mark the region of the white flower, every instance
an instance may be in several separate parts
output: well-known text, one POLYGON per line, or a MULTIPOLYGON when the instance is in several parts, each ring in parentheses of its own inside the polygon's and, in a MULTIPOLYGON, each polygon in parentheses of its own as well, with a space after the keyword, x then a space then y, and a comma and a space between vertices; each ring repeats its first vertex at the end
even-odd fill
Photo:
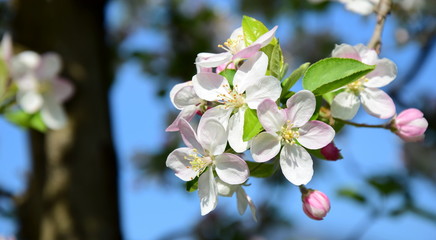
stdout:
POLYGON ((337 95, 333 100, 331 109, 333 117, 348 120, 353 118, 357 112, 360 106, 360 102, 362 102, 364 109, 371 115, 383 119, 391 118, 395 113, 395 105, 391 98, 383 91, 379 89, 393 81, 397 74, 397 69, 395 64, 391 61, 385 58, 379 59, 376 51, 372 50, 361 44, 355 46, 351 46, 346 44, 342 44, 336 46, 332 53, 332 57, 347 58, 351 58, 362 62, 369 65, 376 65, 375 70, 358 80, 349 84, 344 88, 345 90, 337 95))
POLYGON ((279 109, 274 101, 269 99, 263 101, 258 107, 258 114, 259 120, 266 131, 254 137, 251 147, 251 152, 254 160, 258 162, 264 162, 269 160, 276 156, 281 150, 280 157, 280 166, 285 177, 292 183, 296 185, 306 184, 311 180, 313 173, 313 162, 310 155, 303 147, 310 149, 318 149, 323 147, 332 141, 335 133, 332 127, 320 121, 309 121, 313 114, 316 106, 316 101, 312 92, 304 90, 297 93, 287 100, 287 109, 279 109))
POLYGON ((180 132, 187 147, 175 149, 168 157, 166 161, 166 166, 174 170, 176 176, 185 181, 193 180, 197 176, 199 176, 198 185, 198 191, 200 199, 201 213, 203 216, 213 210, 216 206, 218 193, 216 181, 214 175, 215 170, 219 179, 229 184, 241 184, 245 182, 249 175, 249 170, 245 161, 238 156, 228 153, 224 153, 227 141, 227 134, 223 126, 216 119, 201 119, 196 134, 187 121, 183 119, 180 120, 179 125, 180 132))
POLYGON ((247 194, 243 188, 242 185, 234 185, 228 184, 220 180, 217 181, 217 186, 219 195, 227 197, 232 197, 235 192, 236 192, 237 204, 239 214, 242 215, 244 214, 247 208, 247 206, 249 206, 252 214, 252 218, 256 221, 257 221, 256 211, 256 207, 253 202, 251 198, 247 194))
POLYGON ((25 112, 30 113, 41 111, 41 116, 45 124, 52 129, 60 129, 66 124, 67 118, 61 104, 63 102, 71 96, 74 90, 72 85, 66 80, 58 77, 61 67, 61 61, 59 56, 54 53, 45 54, 41 56, 35 52, 29 51, 25 51, 12 58, 11 63, 11 74, 19 89, 17 95, 17 99, 18 103, 25 112))
POLYGON ((195 91, 200 98, 212 102, 217 102, 221 104, 205 112, 203 118, 213 117, 219 119, 225 128, 228 128, 229 136, 229 145, 237 152, 244 152, 248 147, 248 142, 243 142, 243 133, 244 117, 247 107, 251 109, 257 109, 257 106, 265 99, 271 99, 276 100, 280 97, 281 89, 280 83, 274 76, 265 76, 268 64, 268 57, 262 52, 258 52, 256 55, 246 60, 236 72, 233 81, 233 88, 231 88, 226 78, 220 75, 213 73, 199 73, 193 77, 193 83, 195 91))
POLYGON ((362 15, 368 15, 374 12, 375 8, 378 4, 380 0, 340 0, 338 1, 344 4, 346 9, 355 13, 362 15))
POLYGON ((207 68, 217 67, 223 64, 225 64, 231 61, 236 61, 239 59, 245 59, 250 57, 257 53, 259 49, 269 44, 274 37, 274 35, 277 29, 277 25, 275 27, 266 33, 261 36, 254 42, 250 45, 246 46, 243 32, 242 27, 235 29, 228 40, 222 45, 217 46, 227 51, 225 52, 216 54, 212 53, 199 53, 195 63, 198 71, 202 71, 198 66, 208 69, 207 68))
POLYGON ((5 33, 0 44, 1 53, 0 51, 0 53, 3 60, 8 64, 9 64, 11 58, 13 53, 12 45, 12 41, 11 37, 9 33, 5 33))

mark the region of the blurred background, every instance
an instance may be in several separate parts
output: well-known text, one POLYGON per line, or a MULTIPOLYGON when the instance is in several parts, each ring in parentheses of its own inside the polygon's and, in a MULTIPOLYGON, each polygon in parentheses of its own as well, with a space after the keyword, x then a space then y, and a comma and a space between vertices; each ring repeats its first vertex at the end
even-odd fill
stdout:
MULTIPOLYGON (((282 178, 280 170, 270 179, 250 179, 246 190, 258 208, 258 222, 253 221, 249 213, 238 216, 235 198, 220 197, 217 209, 201 218, 197 193, 186 192, 184 184, 165 165, 166 155, 182 144, 177 133, 165 133, 165 129, 178 113, 169 100, 168 91, 177 83, 190 80, 196 72, 194 64, 196 55, 201 52, 221 52, 216 45, 224 42, 241 23, 242 14, 261 20, 270 29, 278 24, 277 32, 290 72, 304 62, 315 62, 330 55, 336 44, 346 43, 352 45, 369 42, 376 22, 376 15, 362 16, 348 11, 338 1, 274 0, 266 1, 244 0, 93 0, 22 0, 4 1, 0 2, 0 30, 12 33, 16 52, 28 48, 41 53, 51 51, 60 53, 65 63, 62 75, 70 79, 76 87, 76 94, 66 105, 70 122, 65 129, 43 133, 20 128, 0 118, 0 239, 113 239, 137 240, 150 239, 436 239, 436 233, 436 102, 436 2, 429 0, 394 0, 393 11, 388 17, 383 34, 381 56, 393 60, 398 66, 398 78, 384 89, 392 96, 399 112, 406 108, 415 107, 422 110, 429 123, 425 141, 405 144, 395 135, 383 129, 365 129, 348 127, 336 136, 336 144, 344 158, 336 162, 315 160, 315 176, 307 187, 321 190, 330 197, 332 209, 324 221, 313 221, 303 214, 299 189, 282 178)), ((383 122, 362 112, 353 120, 360 123, 378 124, 383 122)), ((293 90, 301 89, 300 81, 293 90)))

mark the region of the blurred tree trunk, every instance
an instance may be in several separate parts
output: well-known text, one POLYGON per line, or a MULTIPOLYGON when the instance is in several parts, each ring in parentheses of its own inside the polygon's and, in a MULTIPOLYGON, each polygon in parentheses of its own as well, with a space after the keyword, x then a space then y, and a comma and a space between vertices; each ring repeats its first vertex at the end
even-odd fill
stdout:
POLYGON ((19 225, 19 238, 29 240, 116 240, 121 239, 118 203, 117 163, 111 133, 111 127, 108 103, 108 92, 112 78, 111 57, 105 42, 104 9, 106 0, 14 0, 13 5, 14 12, 12 22, 14 42, 21 44, 26 48, 39 52, 55 51, 61 55, 64 62, 63 75, 72 80, 76 88, 76 93, 66 106, 69 117, 68 126, 58 131, 50 131, 46 134, 30 132, 32 159, 27 192, 17 202, 19 225))

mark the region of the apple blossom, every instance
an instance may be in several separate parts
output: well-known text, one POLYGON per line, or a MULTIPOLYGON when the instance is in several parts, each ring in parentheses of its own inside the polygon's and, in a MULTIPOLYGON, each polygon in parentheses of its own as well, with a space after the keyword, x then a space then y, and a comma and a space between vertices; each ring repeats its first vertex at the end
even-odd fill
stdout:
POLYGON ((26 51, 14 56, 11 60, 11 74, 18 87, 17 99, 18 103, 24 111, 31 114, 41 110, 41 116, 45 124, 52 129, 60 129, 66 124, 67 118, 61 104, 71 96, 74 90, 70 82, 58 76, 62 65, 60 57, 54 53, 49 53, 41 55, 31 51, 26 51))
POLYGON ((226 64, 232 61, 237 61, 240 59, 245 59, 250 57, 257 53, 259 49, 269 44, 274 37, 274 35, 277 29, 277 25, 269 31, 261 36, 254 42, 248 46, 246 45, 243 32, 242 27, 240 27, 234 30, 229 39, 221 45, 221 44, 217 46, 227 51, 225 52, 216 54, 212 53, 200 53, 197 58, 195 64, 200 67, 207 68, 217 67, 223 64, 226 64))
POLYGON ((351 46, 346 44, 342 44, 336 46, 332 53, 332 57, 345 58, 351 58, 362 62, 369 65, 376 65, 376 69, 365 76, 349 84, 343 88, 344 91, 339 93, 333 100, 331 107, 332 116, 339 119, 348 120, 353 118, 357 112, 361 103, 366 111, 371 115, 383 119, 391 118, 395 113, 395 105, 391 98, 383 91, 379 89, 394 80, 397 74, 397 69, 395 64, 391 61, 385 58, 379 59, 375 50, 369 49, 365 46, 361 44, 355 46, 351 46))
POLYGON ((276 100, 280 97, 281 89, 280 83, 274 76, 265 76, 268 64, 268 58, 262 51, 252 57, 246 60, 236 72, 233 79, 233 89, 229 84, 228 80, 219 74, 203 72, 199 73, 193 77, 193 84, 195 91, 199 97, 207 101, 218 103, 219 105, 205 112, 203 118, 213 117, 219 119, 223 126, 228 129, 229 134, 228 138, 230 146, 237 152, 244 152, 248 147, 248 142, 243 142, 243 128, 245 112, 247 108, 254 109, 265 99, 271 99, 276 100))
POLYGON ((340 0, 338 1, 344 4, 346 9, 355 13, 362 15, 369 15, 374 12, 375 8, 378 4, 380 0, 340 0))
POLYGON ((410 108, 403 111, 397 116, 392 119, 391 126, 393 127, 393 131, 405 141, 410 142, 420 141, 420 140, 424 139, 424 133, 428 126, 427 120, 423 117, 423 113, 419 110, 414 108, 410 108))
POLYGON ((303 210, 307 216, 315 220, 322 220, 326 216, 330 209, 330 202, 328 197, 323 193, 317 190, 309 189, 305 189, 303 195, 302 193, 303 210))
POLYGON ((230 153, 224 153, 227 141, 227 133, 223 126, 215 119, 210 118, 202 119, 198 127, 197 135, 186 120, 182 118, 179 123, 179 129, 183 140, 187 147, 179 148, 170 153, 166 161, 166 166, 174 170, 176 176, 185 181, 190 181, 199 176, 198 183, 198 193, 200 198, 201 214, 204 215, 213 210, 217 204, 218 191, 214 171, 216 171, 217 177, 228 184, 241 184, 245 182, 249 175, 249 170, 245 161, 238 156, 230 153))
POLYGON ((234 185, 228 184, 218 179, 217 183, 218 191, 219 195, 227 197, 232 197, 235 192, 236 192, 237 204, 239 214, 242 215, 244 214, 247 208, 247 206, 249 206, 252 214, 252 218, 256 221, 257 221, 256 211, 256 207, 253 202, 251 198, 247 194, 243 188, 242 185, 234 185))
POLYGON ((279 109, 274 101, 270 99, 264 100, 258 107, 257 113, 260 122, 266 131, 253 138, 251 145, 251 152, 254 160, 258 162, 264 162, 270 160, 280 152, 280 164, 283 174, 289 181, 295 185, 307 184, 311 180, 313 173, 313 162, 309 153, 303 147, 310 149, 318 149, 323 147, 332 141, 335 133, 332 127, 320 121, 309 121, 315 111, 316 103, 315 97, 312 92, 306 90, 302 90, 287 100, 287 109, 279 109))

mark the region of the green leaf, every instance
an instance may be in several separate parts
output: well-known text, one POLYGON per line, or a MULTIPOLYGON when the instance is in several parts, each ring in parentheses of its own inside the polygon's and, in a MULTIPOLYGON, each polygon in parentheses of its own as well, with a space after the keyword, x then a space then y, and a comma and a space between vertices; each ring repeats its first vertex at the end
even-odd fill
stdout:
POLYGON ((367 180, 368 183, 377 190, 380 194, 385 195, 390 195, 394 193, 404 192, 404 187, 398 178, 394 176, 386 176, 382 175, 384 176, 375 176, 368 179, 367 180))
POLYGON ((225 69, 225 70, 220 72, 219 74, 224 77, 228 80, 230 86, 233 86, 233 79, 236 72, 236 70, 234 69, 225 69))
POLYGON ((47 131, 47 128, 42 119, 40 113, 33 114, 29 114, 25 112, 22 110, 15 110, 17 111, 9 112, 5 113, 5 115, 6 119, 15 124, 22 127, 35 129, 41 132, 43 132, 47 131))
POLYGON ((309 62, 308 62, 301 65, 295 70, 291 73, 289 77, 284 80, 281 84, 282 88, 281 98, 285 97, 286 94, 291 87, 304 75, 310 64, 309 62))
POLYGON ((357 202, 358 203, 362 204, 366 203, 366 197, 363 195, 359 193, 353 189, 349 188, 343 188, 338 190, 338 195, 344 197, 348 198, 357 202))
POLYGON ((198 188, 198 179, 200 178, 196 177, 193 180, 186 182, 186 189, 188 192, 192 192, 197 190, 198 188))
POLYGON ((5 93, 7 88, 8 70, 7 66, 4 60, 0 59, 0 99, 2 99, 5 93))
POLYGON ((246 161, 250 171, 250 176, 254 177, 263 178, 269 177, 275 173, 276 169, 274 165, 275 164, 267 163, 260 163, 256 162, 246 161))
POLYGON ((344 91, 345 89, 341 88, 343 89, 340 89, 336 91, 329 92, 322 95, 324 100, 330 104, 331 105, 335 96, 344 91))
POLYGON ((304 89, 310 90, 316 95, 321 95, 346 85, 364 76, 373 70, 374 70, 375 66, 367 65, 357 60, 344 58, 326 58, 315 63, 308 68, 303 78, 303 85, 304 89))
POLYGON ((256 110, 251 109, 247 108, 245 112, 244 119, 244 124, 243 141, 248 141, 250 140, 260 132, 264 129, 258 119, 256 110))
MULTIPOLYGON (((242 27, 246 46, 249 46, 261 36, 270 30, 261 22, 251 17, 246 16, 244 15, 242 19, 242 27)), ((275 45, 277 44, 277 40, 274 38, 271 42, 270 44, 275 45)))
POLYGON ((322 96, 316 96, 315 98, 316 102, 316 106, 313 116, 309 119, 312 120, 317 120, 317 117, 318 119, 320 109, 323 103, 323 99, 322 96))
POLYGON ((283 56, 281 48, 279 44, 275 44, 277 45, 274 45, 271 55, 271 56, 269 59, 269 67, 271 75, 279 79, 280 76, 282 71, 283 65, 283 56))

